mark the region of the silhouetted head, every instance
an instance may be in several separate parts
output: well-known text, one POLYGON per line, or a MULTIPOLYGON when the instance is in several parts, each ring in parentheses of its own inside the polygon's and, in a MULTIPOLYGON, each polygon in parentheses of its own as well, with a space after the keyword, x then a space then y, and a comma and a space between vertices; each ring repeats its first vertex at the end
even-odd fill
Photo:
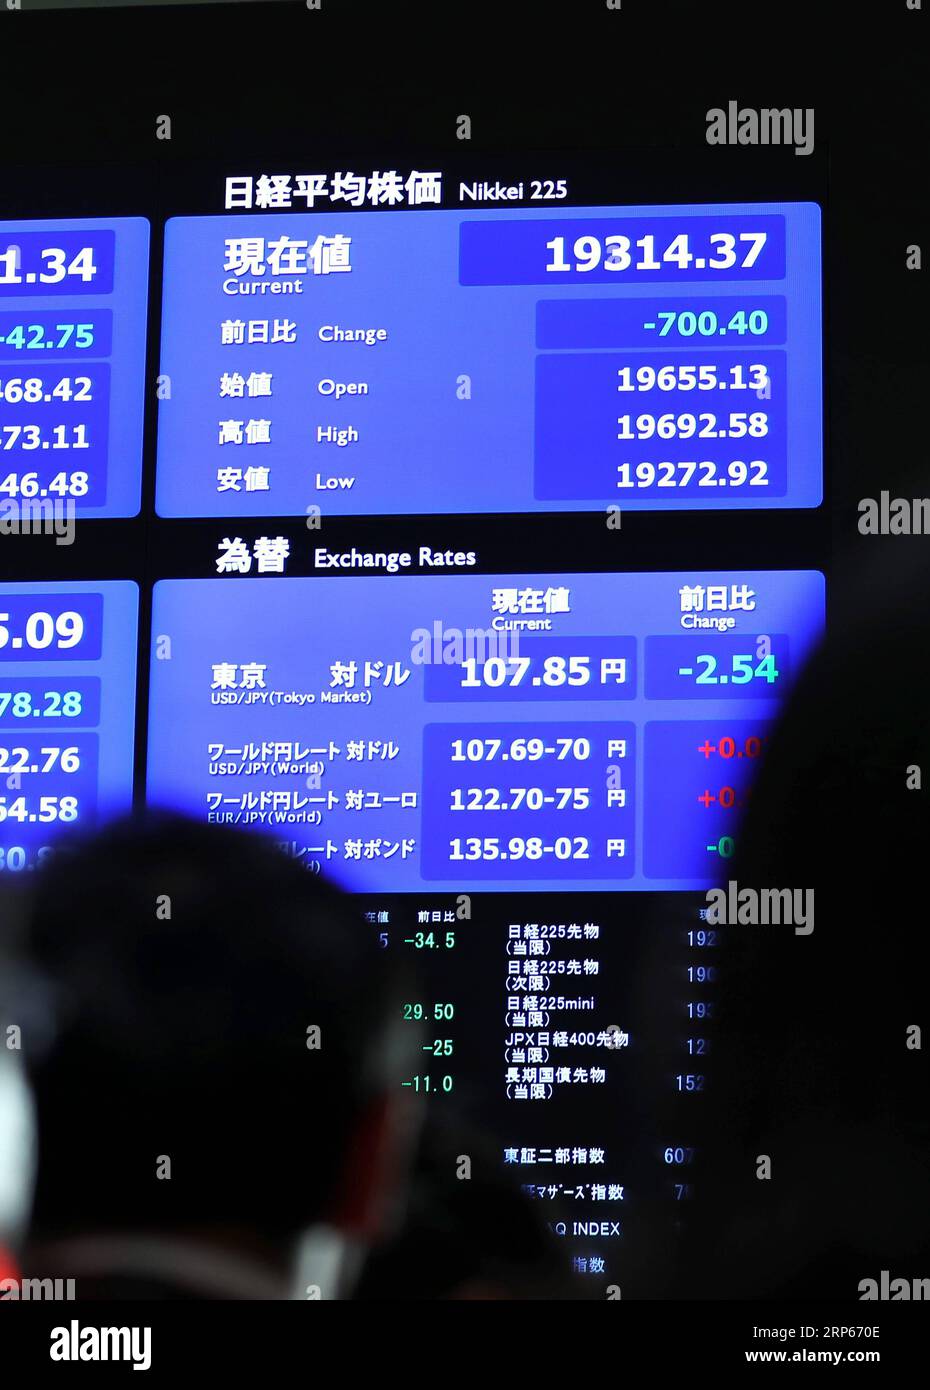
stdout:
POLYGON ((42 868, 26 911, 25 953, 32 984, 5 1004, 11 1019, 21 1004, 23 1056, 36 1101, 38 1151, 32 1233, 38 1243, 83 1237, 172 1235, 249 1251, 287 1267, 300 1233, 323 1226, 365 1244, 379 1235, 394 1194, 404 1141, 399 1111, 404 1053, 415 1045, 378 940, 341 894, 286 857, 269 841, 173 817, 120 824, 42 868))
POLYGON ((729 925, 722 928, 717 955, 720 1003, 710 1037, 705 1100, 692 1129, 698 1144, 691 1249, 683 1284, 732 1297, 857 1298, 859 1281, 889 1270, 904 1278, 930 1275, 930 1133, 926 1105, 928 1066, 912 1028, 924 1022, 926 940, 925 875, 930 856, 930 716, 927 704, 930 624, 915 610, 910 585, 874 592, 871 612, 862 603, 847 621, 836 626, 800 679, 766 755, 729 875, 741 888, 809 890, 813 915, 801 934, 791 925, 729 925))

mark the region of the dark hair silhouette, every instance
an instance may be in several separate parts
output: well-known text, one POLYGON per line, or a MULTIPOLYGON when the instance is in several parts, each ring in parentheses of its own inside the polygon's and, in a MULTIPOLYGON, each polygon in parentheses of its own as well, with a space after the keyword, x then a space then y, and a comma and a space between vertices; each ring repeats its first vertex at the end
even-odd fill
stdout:
POLYGON ((913 578, 899 587, 874 592, 837 625, 801 677, 766 756, 741 833, 731 878, 745 887, 814 890, 814 930, 804 937, 785 925, 723 927, 718 958, 721 993, 702 1113, 696 1113, 696 1198, 690 1217, 680 1292, 685 1296, 857 1298, 859 1281, 889 1269, 894 1277, 930 1275, 928 1071, 925 1052, 908 1046, 908 1029, 926 1015, 924 882, 930 855, 929 791, 914 789, 916 767, 930 777, 930 705, 928 695, 930 625, 913 608, 913 578), (762 1154, 771 1160, 771 1178, 758 1178, 762 1154))
POLYGON ((325 1211, 339 1181, 348 1140, 370 1096, 396 1086, 397 1046, 389 1044, 391 1021, 400 1017, 384 953, 343 896, 283 855, 271 842, 169 816, 116 825, 72 854, 62 854, 36 876, 34 897, 28 907, 25 953, 52 1021, 43 1045, 37 1028, 24 1030, 23 1052, 37 1107, 39 1159, 32 1230, 39 1237, 76 1231, 157 1230, 224 1225, 256 1230, 275 1241, 299 1231, 325 1211), (160 1155, 171 1158, 171 1181, 155 1180, 160 1155), (320 1047, 307 1046, 310 1027, 320 1029, 320 1047))

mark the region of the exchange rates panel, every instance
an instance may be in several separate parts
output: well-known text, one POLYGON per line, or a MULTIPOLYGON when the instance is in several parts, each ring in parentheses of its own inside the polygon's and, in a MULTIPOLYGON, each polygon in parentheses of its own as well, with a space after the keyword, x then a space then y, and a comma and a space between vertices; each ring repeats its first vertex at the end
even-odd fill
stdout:
POLYGON ((63 836, 76 830, 86 831, 111 816, 128 811, 132 801, 138 598, 137 584, 128 580, 99 582, 21 583, 0 585, 0 871, 31 871, 63 836))
POLYGON ((637 509, 814 507, 822 501, 821 296, 820 209, 813 202, 491 211, 282 212, 170 219, 165 238, 162 375, 172 386, 159 405, 157 509, 162 516, 302 515, 312 506, 340 515, 592 510, 610 504, 637 509))
POLYGON ((56 507, 86 517, 126 517, 138 513, 140 498, 149 234, 149 222, 143 217, 0 224, 0 510, 9 515, 53 515, 56 507))
POLYGON ((359 891, 412 891, 423 887, 524 890, 569 887, 575 890, 704 888, 735 850, 735 825, 784 692, 822 629, 824 592, 819 571, 168 580, 155 587, 148 756, 148 799, 206 820, 269 830, 297 859, 359 891))

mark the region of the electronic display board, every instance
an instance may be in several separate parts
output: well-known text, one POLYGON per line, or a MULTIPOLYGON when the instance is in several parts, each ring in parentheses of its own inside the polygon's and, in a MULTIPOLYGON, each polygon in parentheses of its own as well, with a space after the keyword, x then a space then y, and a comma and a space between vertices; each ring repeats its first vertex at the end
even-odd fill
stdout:
POLYGON ((612 504, 631 510, 814 507, 822 500, 820 277, 820 209, 814 202, 596 208, 282 212, 172 218, 166 226, 161 379, 171 384, 160 400, 156 507, 163 517, 305 514, 314 504, 333 516, 590 510, 612 504))
POLYGON ((0 559, 9 558, 0 583, 0 878, 24 880, 73 833, 146 805, 271 837, 283 854, 344 887, 384 949, 407 956, 419 981, 405 1017, 436 1023, 421 1066, 399 1084, 487 1132, 503 1173, 531 1197, 583 1283, 597 1290, 618 1277, 631 1242, 664 1240, 696 1185, 687 1109, 703 1089, 716 992, 714 937, 699 916, 705 890, 726 876, 745 806, 787 693, 824 628, 830 569, 823 528, 821 208, 810 185, 741 200, 738 182, 700 202, 611 178, 520 181, 506 200, 484 179, 410 172, 395 203, 389 172, 294 176, 317 200, 281 202, 283 179, 216 168, 210 197, 189 197, 171 184, 116 202, 88 194, 74 211, 105 207, 106 215, 0 223, 0 559), (77 525, 38 537, 27 516, 51 503, 77 525), (162 313, 148 324, 149 284, 162 313))

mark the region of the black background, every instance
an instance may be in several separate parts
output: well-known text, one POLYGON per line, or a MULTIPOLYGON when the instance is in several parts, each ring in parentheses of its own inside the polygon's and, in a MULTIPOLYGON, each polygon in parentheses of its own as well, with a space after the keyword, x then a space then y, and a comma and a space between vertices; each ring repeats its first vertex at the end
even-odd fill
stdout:
MULTIPOLYGON (((324 519, 321 532, 308 533, 298 518, 260 519, 293 539, 288 574, 302 574, 297 545, 378 544, 378 549, 412 549, 419 544, 477 550, 476 572, 652 570, 675 568, 821 568, 827 573, 828 620, 855 607, 877 578, 911 563, 926 539, 862 537, 857 531, 857 502, 885 490, 908 498, 928 494, 926 274, 905 269, 906 246, 926 243, 926 16, 895 0, 876 5, 624 3, 618 12, 592 0, 562 4, 369 4, 324 0, 320 11, 270 2, 129 12, 1 13, 0 219, 146 215, 152 232, 142 512, 134 519, 79 522, 73 547, 56 547, 51 537, 2 538, 1 579, 133 578, 141 587, 136 786, 143 787, 150 585, 161 576, 211 576, 223 521, 162 521, 153 510, 162 227, 169 215, 222 213, 224 177, 233 173, 428 168, 444 171, 444 208, 459 180, 567 178, 568 205, 814 199, 824 207, 825 502, 813 511, 626 513, 620 533, 606 530, 603 513, 536 516, 324 519), (741 105, 814 108, 816 149, 809 158, 781 148, 708 148, 705 112, 733 99, 741 105), (456 118, 471 116, 472 140, 456 140, 456 118), (156 120, 171 116, 172 140, 156 140, 156 120)), ((749 1337, 742 1323, 707 1323, 708 1334, 740 1361, 749 1337)), ((259 534, 259 523, 242 522, 239 535, 259 534)))

